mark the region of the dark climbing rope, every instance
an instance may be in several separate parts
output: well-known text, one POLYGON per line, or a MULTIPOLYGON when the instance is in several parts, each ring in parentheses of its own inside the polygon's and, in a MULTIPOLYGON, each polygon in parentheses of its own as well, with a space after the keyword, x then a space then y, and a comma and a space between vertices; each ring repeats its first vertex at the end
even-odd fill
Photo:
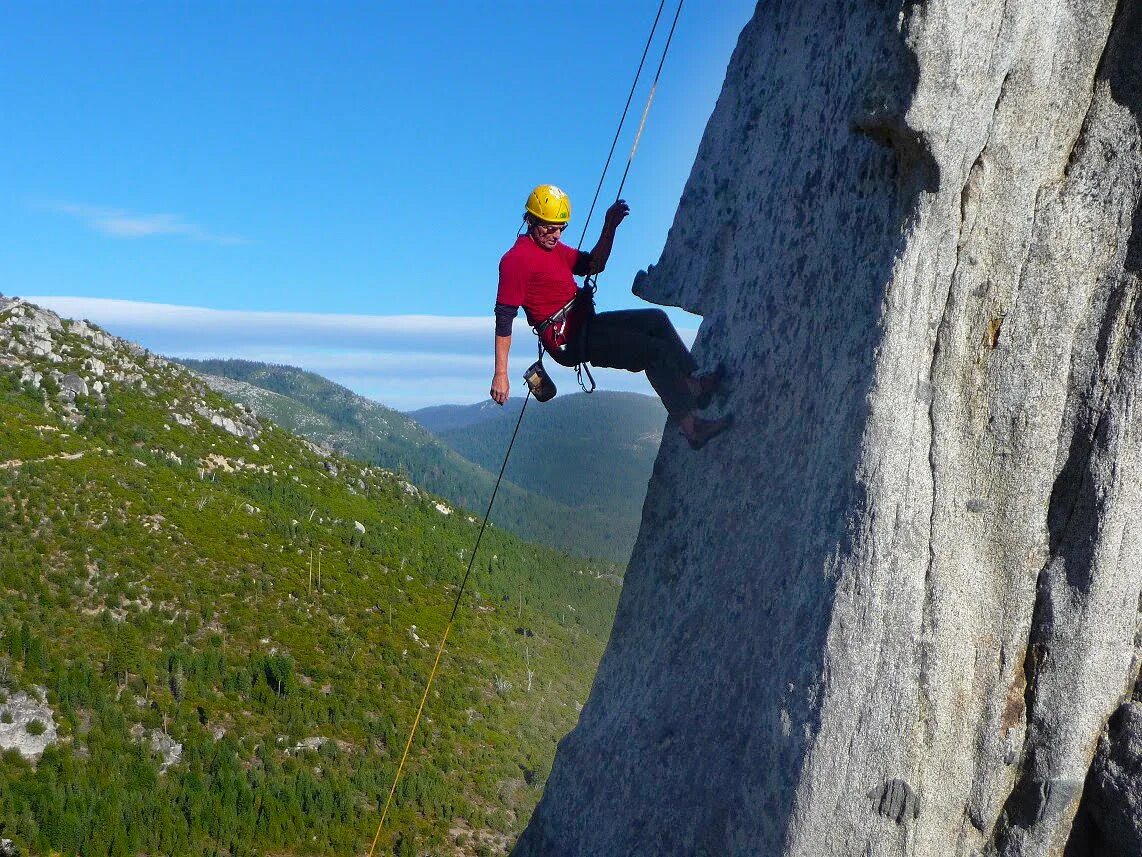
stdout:
MULTIPOLYGON (((668 34, 633 143, 615 199, 616 203, 620 198, 640 141, 679 18, 684 0, 679 0, 670 30, 668 34)), ((592 297, 597 290, 597 274, 589 274, 584 281, 584 288, 588 289, 592 297)), ((610 163, 610 153, 598 186, 601 187, 610 163)), ((626 116, 625 108, 619 126, 620 131, 626 116)), ((588 222, 594 207, 594 200, 588 215, 588 222)), ((585 222, 583 231, 585 236, 587 224, 585 222)), ((658 18, 656 17, 654 26, 657 26, 658 18)), ((640 63, 639 74, 641 74, 642 64, 640 63)), ((600 191, 596 190, 596 200, 600 191)), ((659 15, 663 9, 660 4, 659 15)), ((583 239, 581 235, 580 248, 583 239)), ((638 74, 635 81, 637 85, 638 74)), ((648 39, 647 49, 650 43, 648 39)), ((630 102, 628 97, 628 108, 630 102)), ((616 142, 618 136, 616 131, 616 142)))
POLYGON ((576 249, 580 251, 584 239, 603 185, 635 92, 665 4, 666 0, 661 0, 637 69, 607 157, 579 239, 576 249))
MULTIPOLYGON (((603 184, 635 90, 666 0, 661 1, 621 117, 584 225, 577 249, 581 248, 587 229, 603 184)), ((639 144, 682 8, 683 0, 679 1, 649 93, 615 199, 619 201, 639 144)), ((577 383, 585 393, 592 393, 597 387, 586 363, 575 366, 577 383), (584 372, 591 383, 589 389, 583 379, 584 372)), ((583 287, 593 304, 597 288, 598 273, 590 273, 584 279, 583 287)))

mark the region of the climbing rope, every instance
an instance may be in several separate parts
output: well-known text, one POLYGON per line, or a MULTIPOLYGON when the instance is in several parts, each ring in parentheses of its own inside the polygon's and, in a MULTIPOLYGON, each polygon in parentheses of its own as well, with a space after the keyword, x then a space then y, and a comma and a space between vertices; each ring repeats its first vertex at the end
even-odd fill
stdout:
MULTIPOLYGON (((529 387, 510 440, 465 573, 460 585, 406 743, 367 856, 372 857, 389 812, 401 775, 403 771, 434 680, 438 672, 443 652, 471 573, 482 537, 487 525, 492 507, 501 482, 531 394, 529 387)), ((604 182, 650 47, 666 1, 661 0, 625 105, 577 246, 580 250, 604 182)), ((683 2, 679 1, 673 20, 616 196, 616 201, 619 199, 640 141, 668 51, 677 25, 683 2)), ((596 288, 597 275, 589 275, 583 284, 593 294, 596 288)), ((576 367, 577 378, 585 390, 580 374, 580 368, 576 367)), ((591 377, 592 391, 595 382, 591 377)))
POLYGON ((581 250, 584 239, 603 185, 635 92, 665 4, 666 0, 661 0, 637 69, 609 151, 578 242, 576 249, 581 250))
POLYGON ((668 35, 640 122, 616 196, 616 200, 620 198, 640 141, 653 100, 665 61, 677 24, 684 0, 680 0, 668 35))
POLYGON ((531 393, 529 388, 522 406, 501 467, 464 576, 461 582, 416 714, 384 807, 380 821, 368 852, 369 857, 373 857, 374 851, 384 825, 422 715, 433 682, 438 671, 442 655, 468 581, 472 571, 480 542, 488 522, 492 506, 504 474, 509 456, 519 430, 531 393))
MULTIPOLYGON (((640 141, 678 21, 684 0, 679 0, 672 23, 640 121, 615 198, 617 202, 620 198, 640 141)), ((614 141, 608 155, 581 235, 577 249, 581 249, 582 244, 602 186, 609 168, 616 144, 627 115, 633 94, 642 70, 644 61, 665 2, 662 0, 645 49, 635 77, 631 92, 619 122, 614 141)), ((593 282, 594 276, 587 278, 593 282)))

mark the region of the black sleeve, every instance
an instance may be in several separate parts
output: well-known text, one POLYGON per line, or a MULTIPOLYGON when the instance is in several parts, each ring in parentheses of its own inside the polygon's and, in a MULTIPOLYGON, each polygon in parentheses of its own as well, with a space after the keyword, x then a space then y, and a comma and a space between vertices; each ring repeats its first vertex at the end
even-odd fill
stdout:
POLYGON ((583 276, 591 273, 591 253, 580 251, 576 262, 573 269, 573 274, 577 276, 583 276))
POLYGON ((519 307, 499 303, 495 303, 495 336, 510 336, 512 332, 512 328, 514 319, 518 313, 519 307))

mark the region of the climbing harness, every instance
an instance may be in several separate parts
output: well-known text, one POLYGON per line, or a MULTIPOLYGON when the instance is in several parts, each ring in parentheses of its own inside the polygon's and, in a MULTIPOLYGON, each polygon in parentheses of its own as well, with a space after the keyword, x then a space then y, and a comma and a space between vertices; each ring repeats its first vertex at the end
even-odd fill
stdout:
POLYGON ((542 356, 544 345, 551 352, 565 353, 572 343, 573 335, 581 326, 585 312, 584 293, 580 288, 571 300, 544 321, 532 328, 540 340, 540 352, 542 356))
MULTIPOLYGON (((574 297, 552 315, 532 328, 537 337, 537 360, 530 369, 539 369, 546 376, 543 364, 545 350, 554 356, 566 354, 583 332, 583 327, 594 314, 593 293, 584 288, 578 288, 574 297)), ((583 361, 573 364, 579 386, 587 393, 593 392, 596 386, 587 364, 583 361), (587 388, 582 379, 584 372, 592 385, 587 388)), ((536 395, 539 402, 547 401, 536 395)))
MULTIPOLYGON (((399 763, 367 856, 372 857, 391 806, 434 680, 438 672, 443 652, 471 574, 481 541, 529 400, 533 396, 542 403, 555 396, 556 388, 543 366, 543 332, 555 328, 554 335, 563 337, 562 349, 569 345, 567 328, 569 320, 573 320, 577 302, 584 299, 589 315, 594 313, 594 294, 597 288, 597 275, 589 274, 573 300, 535 328, 539 337, 539 358, 523 375, 528 389, 510 440, 465 572, 458 590, 399 763)), ((666 1, 661 0, 613 141, 577 246, 580 249, 603 184, 666 1)), ((636 151, 680 14, 683 0, 679 0, 672 25, 664 46, 661 58, 616 197, 618 202, 636 151)), ((596 386, 586 362, 575 366, 577 380, 586 393, 593 392, 596 386), (583 373, 590 380, 590 390, 583 384, 583 373)))
MULTIPOLYGON (((594 304, 592 294, 581 287, 572 299, 559 310, 543 322, 533 328, 538 338, 537 345, 538 358, 532 369, 538 368, 546 376, 542 363, 545 350, 554 355, 563 355, 579 343, 575 341, 585 333, 584 327, 594 313, 594 304)), ((575 362, 574 367, 578 383, 585 392, 590 393, 594 391, 596 385, 586 362, 575 362), (583 380, 584 372, 590 382, 589 390, 583 380)), ((538 401, 547 401, 536 394, 538 401)), ((555 396, 553 392, 548 398, 555 396)))

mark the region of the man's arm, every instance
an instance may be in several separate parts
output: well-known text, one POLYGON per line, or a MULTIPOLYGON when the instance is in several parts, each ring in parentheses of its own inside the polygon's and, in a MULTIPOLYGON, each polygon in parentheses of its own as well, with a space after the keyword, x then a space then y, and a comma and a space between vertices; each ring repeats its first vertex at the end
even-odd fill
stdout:
POLYGON ((509 396, 510 385, 508 377, 508 357, 511 345, 511 334, 506 336, 496 335, 494 348, 495 360, 495 368, 490 393, 492 399, 502 406, 509 396))
POLYGON ((604 222, 600 236, 596 244, 590 252, 590 273, 595 274, 603 271, 611 253, 616 230, 618 226, 629 213, 629 206, 624 200, 619 199, 609 207, 604 217, 604 222))

